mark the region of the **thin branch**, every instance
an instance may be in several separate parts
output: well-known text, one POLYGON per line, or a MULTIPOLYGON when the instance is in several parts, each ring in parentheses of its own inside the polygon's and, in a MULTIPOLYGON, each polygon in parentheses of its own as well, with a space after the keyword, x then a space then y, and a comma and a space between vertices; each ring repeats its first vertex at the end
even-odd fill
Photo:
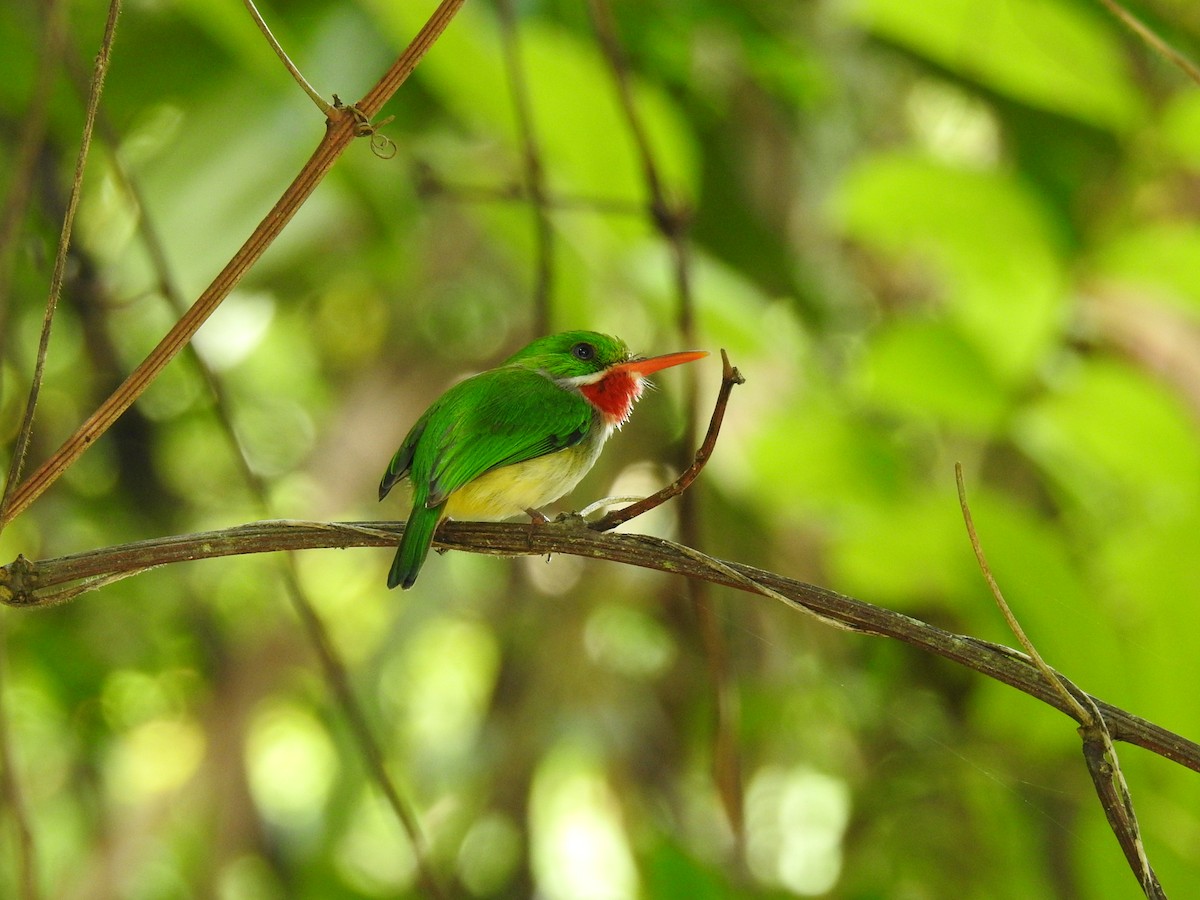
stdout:
POLYGON ((95 62, 85 113, 85 119, 71 187, 59 240, 28 399, 13 450, 0 504, 0 532, 18 511, 14 491, 22 473, 42 384, 54 317, 60 296, 65 273, 67 257, 98 107, 111 56, 111 50, 121 10, 121 0, 110 0, 103 37, 95 62))
POLYGON ((986 559, 967 500, 962 465, 956 462, 955 473, 959 502, 970 541, 982 574, 1003 617, 1048 685, 1059 694, 1080 726, 1078 730, 1083 740, 1083 755, 1110 826, 1146 896, 1155 900, 1166 896, 1149 862, 1141 836, 1130 792, 1118 759, 1117 752, 1100 711, 1089 697, 1051 668, 1036 649, 1005 599, 986 559))
POLYGON ((955 473, 959 502, 970 542, 980 569, 996 604, 1010 629, 1033 662, 1042 673, 1049 685, 1058 691, 1072 711, 1073 718, 1084 725, 1092 725, 1092 714, 1070 694, 1064 685, 1057 680, 1051 667, 1045 662, 1028 637, 1003 596, 988 563, 976 531, 967 500, 962 465, 956 462, 955 473))
MULTIPOLYGON (((894 639, 946 659, 1015 688, 1073 717, 1075 713, 1023 652, 976 638, 952 633, 909 616, 745 564, 723 560, 717 568, 664 540, 649 535, 598 532, 568 522, 561 524, 493 523, 446 521, 435 535, 437 547, 502 557, 565 554, 637 566, 683 577, 697 578, 747 593, 746 579, 773 592, 772 597, 838 621, 862 633, 894 639)), ((319 522, 275 520, 210 532, 164 537, 35 562, 22 556, 0 569, 0 603, 27 609, 54 605, 61 585, 131 569, 147 569, 173 563, 241 554, 327 548, 378 547, 393 551, 404 528, 403 522, 319 522)), ((1136 745, 1200 773, 1200 745, 1097 698, 1093 698, 1114 739, 1136 745)), ((1081 700, 1088 696, 1068 683, 1068 688, 1081 700)))
MULTIPOLYGON (((417 194, 422 197, 437 197, 465 203, 531 203, 531 196, 526 184, 513 182, 496 186, 472 185, 444 180, 428 164, 418 163, 414 168, 417 194)), ((578 211, 597 214, 627 216, 643 216, 645 211, 644 206, 624 199, 577 195, 559 196, 547 194, 543 201, 548 210, 569 211, 578 211)))
POLYGON ((333 106, 325 100, 310 84, 284 50, 273 34, 252 0, 244 0, 245 5, 257 26, 277 56, 295 81, 327 118, 332 118, 333 106))
POLYGON ((0 518, 0 527, 12 520, 42 494, 144 391, 189 340, 267 249, 355 137, 373 133, 369 121, 407 78, 462 5, 465 0, 443 0, 425 25, 384 76, 352 107, 333 107, 324 138, 286 191, 218 276, 140 365, 46 462, 15 490, 0 518))
POLYGON ((1101 4, 1130 30, 1157 52, 1177 66, 1193 81, 1200 85, 1200 67, 1174 48, 1121 4, 1113 0, 1100 0, 1101 4))
POLYGON ((731 392, 736 385, 744 384, 745 380, 738 369, 730 364, 726 351, 722 348, 721 353, 723 365, 722 383, 714 407, 704 441, 696 452, 692 462, 673 482, 652 495, 628 506, 614 510, 588 526, 597 531, 608 531, 657 507, 668 500, 684 493, 705 466, 715 447, 731 392))
MULTIPOLYGON (((677 327, 685 343, 694 343, 695 313, 688 234, 691 212, 683 203, 673 202, 668 195, 644 122, 635 102, 629 67, 608 0, 589 0, 588 7, 596 35, 614 78, 619 104, 633 140, 649 199, 648 213, 652 222, 670 249, 677 302, 677 327)), ((726 646, 707 586, 700 581, 689 581, 688 590, 710 672, 717 718, 715 736, 714 775, 728 820, 739 843, 744 836, 740 754, 736 739, 738 714, 726 646)), ((681 535, 686 544, 700 544, 700 517, 697 494, 683 493, 679 518, 681 535)), ((687 415, 679 460, 685 461, 687 449, 695 444, 696 420, 694 412, 698 395, 697 375, 691 371, 685 375, 687 415)))
POLYGON ((16 237, 27 210, 34 182, 34 173, 47 131, 51 106, 50 101, 66 41, 67 21, 65 0, 49 0, 45 8, 45 27, 34 86, 27 111, 22 120, 21 132, 9 175, 9 191, 0 215, 0 350, 9 331, 6 326, 17 242, 16 237))
POLYGON ((528 85, 522 60, 512 0, 497 0, 505 62, 523 159, 523 186, 533 212, 536 243, 535 283, 534 288, 534 332, 540 334, 551 332, 549 303, 554 273, 554 253, 553 232, 548 212, 549 205, 540 148, 536 134, 528 85))

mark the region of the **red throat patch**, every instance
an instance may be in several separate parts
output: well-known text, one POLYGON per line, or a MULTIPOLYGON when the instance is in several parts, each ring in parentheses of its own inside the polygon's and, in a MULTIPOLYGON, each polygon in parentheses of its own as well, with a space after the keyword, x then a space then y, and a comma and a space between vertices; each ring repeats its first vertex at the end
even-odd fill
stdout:
POLYGON ((589 402, 600 411, 607 424, 620 426, 629 418, 635 401, 641 396, 644 382, 641 378, 626 371, 616 371, 593 383, 581 385, 579 390, 589 402))

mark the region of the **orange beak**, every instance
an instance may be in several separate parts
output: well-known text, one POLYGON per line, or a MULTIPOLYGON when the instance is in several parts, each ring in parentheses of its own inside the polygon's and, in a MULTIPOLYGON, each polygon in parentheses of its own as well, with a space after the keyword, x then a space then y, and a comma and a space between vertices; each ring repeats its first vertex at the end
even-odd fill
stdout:
POLYGON ((643 378, 655 372, 671 367, 700 359, 709 355, 707 351, 684 351, 645 358, 636 358, 614 366, 609 370, 610 374, 616 372, 625 372, 643 378))

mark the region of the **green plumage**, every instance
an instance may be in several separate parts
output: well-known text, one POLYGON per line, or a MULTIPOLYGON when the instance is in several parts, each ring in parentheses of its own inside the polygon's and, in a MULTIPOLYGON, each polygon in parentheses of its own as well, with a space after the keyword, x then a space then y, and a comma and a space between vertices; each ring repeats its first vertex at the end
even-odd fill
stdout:
POLYGON ((593 463, 609 430, 595 408, 583 397, 573 379, 587 378, 631 357, 627 348, 618 339, 590 332, 568 332, 537 340, 508 359, 501 367, 478 374, 450 388, 418 420, 391 461, 379 487, 380 500, 405 476, 413 486, 413 508, 388 578, 388 587, 411 587, 428 553, 436 527, 444 514, 476 519, 504 519, 557 498, 572 488, 593 463), (559 483, 534 487, 521 482, 519 472, 513 472, 510 486, 503 477, 491 479, 498 487, 476 497, 463 490, 485 474, 564 451, 571 454, 549 468, 559 483), (451 500, 460 492, 459 510, 451 500))

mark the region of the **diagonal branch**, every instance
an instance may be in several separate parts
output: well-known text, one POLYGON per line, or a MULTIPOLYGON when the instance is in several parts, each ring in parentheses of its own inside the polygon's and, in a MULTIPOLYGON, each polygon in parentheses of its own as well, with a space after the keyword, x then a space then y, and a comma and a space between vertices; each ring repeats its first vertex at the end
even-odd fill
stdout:
POLYGON ((14 491, 7 507, 0 513, 0 528, 12 520, 33 502, 127 410, 190 339, 272 243, 355 137, 372 133, 369 121, 408 77, 465 0, 443 0, 422 29, 375 86, 353 107, 334 107, 322 141, 286 191, 218 276, 140 365, 46 462, 14 491))

